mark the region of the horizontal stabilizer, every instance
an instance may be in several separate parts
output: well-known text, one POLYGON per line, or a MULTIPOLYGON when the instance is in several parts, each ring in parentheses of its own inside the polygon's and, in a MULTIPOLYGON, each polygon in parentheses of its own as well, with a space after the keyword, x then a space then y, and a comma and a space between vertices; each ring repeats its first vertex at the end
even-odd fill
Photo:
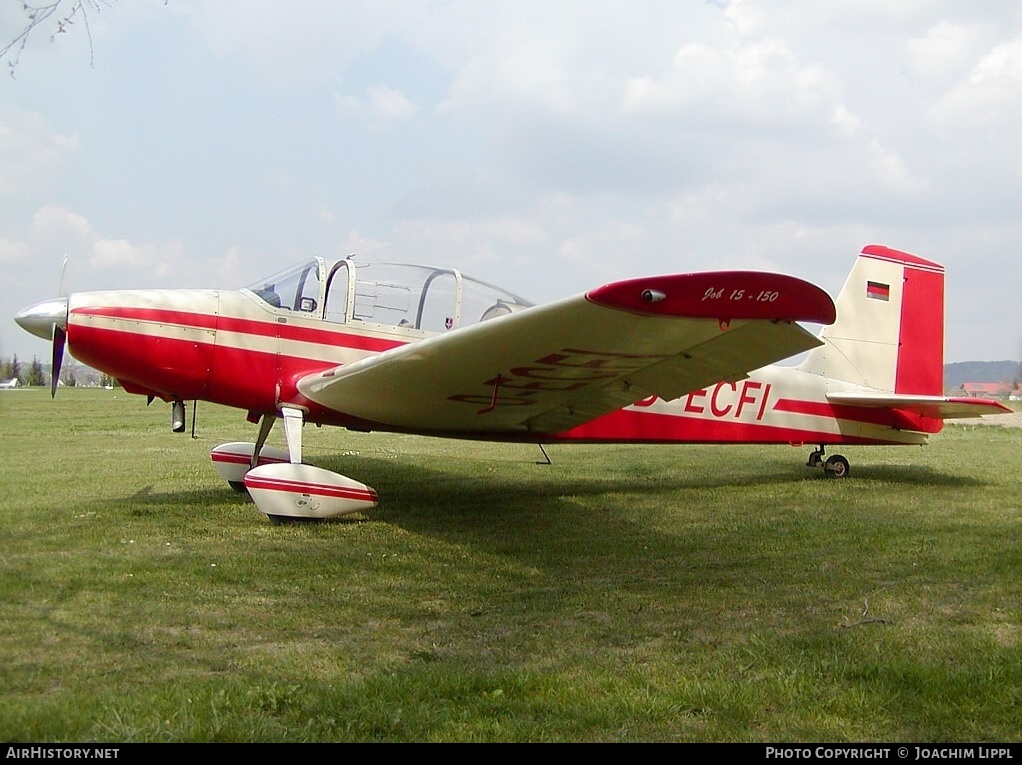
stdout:
POLYGON ((930 418, 939 419, 966 418, 1009 413, 1014 411, 995 400, 972 398, 953 398, 934 396, 882 393, 842 393, 840 394, 828 394, 828 401, 835 404, 852 405, 856 406, 893 408, 930 418))

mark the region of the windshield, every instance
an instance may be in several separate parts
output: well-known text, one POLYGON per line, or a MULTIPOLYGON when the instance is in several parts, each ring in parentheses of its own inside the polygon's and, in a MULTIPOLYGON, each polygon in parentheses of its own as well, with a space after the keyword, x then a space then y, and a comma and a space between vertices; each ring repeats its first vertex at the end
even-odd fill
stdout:
POLYGON ((266 279, 260 280, 247 288, 272 307, 302 312, 311 313, 317 311, 320 289, 321 271, 319 261, 314 259, 298 266, 287 269, 266 279))

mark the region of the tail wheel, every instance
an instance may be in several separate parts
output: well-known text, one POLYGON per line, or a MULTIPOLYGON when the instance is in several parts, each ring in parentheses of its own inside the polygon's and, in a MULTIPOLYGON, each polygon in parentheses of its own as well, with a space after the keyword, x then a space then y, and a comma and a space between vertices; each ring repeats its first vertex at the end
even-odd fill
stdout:
POLYGON ((827 459, 824 465, 824 470, 827 476, 833 478, 844 478, 848 476, 850 471, 849 461, 841 455, 833 455, 827 459))

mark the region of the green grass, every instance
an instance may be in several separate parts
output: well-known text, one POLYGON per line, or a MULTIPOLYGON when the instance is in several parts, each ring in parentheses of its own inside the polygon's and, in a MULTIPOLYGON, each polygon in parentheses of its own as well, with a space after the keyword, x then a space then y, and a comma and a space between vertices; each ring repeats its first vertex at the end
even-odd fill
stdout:
POLYGON ((0 741, 1017 741, 1022 724, 1022 483, 1018 475, 1022 429, 950 426, 926 448, 848 448, 852 477, 837 482, 803 466, 808 450, 785 447, 552 446, 552 465, 537 465, 538 448, 306 428, 306 459, 364 481, 381 492, 382 504, 375 512, 329 523, 275 526, 216 477, 207 453, 216 444, 255 436, 240 413, 200 403, 196 438, 169 433, 169 409, 117 391, 79 390, 0 392, 0 741))

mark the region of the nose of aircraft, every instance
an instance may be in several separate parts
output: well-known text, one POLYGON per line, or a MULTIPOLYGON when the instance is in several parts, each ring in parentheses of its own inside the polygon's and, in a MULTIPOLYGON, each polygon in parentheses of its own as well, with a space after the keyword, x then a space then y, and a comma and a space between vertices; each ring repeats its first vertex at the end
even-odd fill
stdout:
POLYGON ((68 303, 67 298, 58 298, 40 302, 24 309, 15 315, 14 319, 22 328, 34 335, 48 341, 52 340, 54 336, 53 329, 55 325, 63 330, 67 327, 68 303))

